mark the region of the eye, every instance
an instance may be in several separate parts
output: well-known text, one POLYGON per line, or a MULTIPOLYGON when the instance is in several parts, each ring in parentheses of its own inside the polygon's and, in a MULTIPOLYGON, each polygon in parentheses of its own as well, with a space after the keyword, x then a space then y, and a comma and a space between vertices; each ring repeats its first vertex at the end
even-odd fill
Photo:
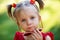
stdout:
POLYGON ((36 18, 32 16, 31 19, 32 19, 36 18))
POLYGON ((22 22, 25 22, 27 20, 23 19, 22 18, 22 22))

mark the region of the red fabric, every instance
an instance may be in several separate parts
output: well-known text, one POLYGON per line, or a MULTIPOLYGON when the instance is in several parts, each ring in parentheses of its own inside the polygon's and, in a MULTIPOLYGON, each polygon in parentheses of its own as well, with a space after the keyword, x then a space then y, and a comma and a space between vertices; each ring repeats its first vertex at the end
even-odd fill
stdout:
POLYGON ((51 40, 54 40, 54 36, 52 32, 48 32, 47 35, 49 35, 51 38, 51 40))
MULTIPOLYGON (((15 40, 24 40, 24 37, 21 32, 16 32, 14 39, 15 40)), ((53 33, 49 32, 45 33, 41 32, 43 37, 43 40, 47 40, 45 38, 48 34, 50 36, 51 40, 54 40, 54 36, 53 33)))
POLYGON ((23 33, 17 32, 16 33, 14 39, 15 40, 24 40, 24 38, 22 34, 23 33))
POLYGON ((43 38, 43 40, 45 40, 45 38, 46 34, 42 32, 41 31, 43 38))
POLYGON ((43 40, 47 40, 45 38, 47 35, 50 36, 51 40, 54 40, 54 36, 52 32, 49 32, 45 33, 41 32, 43 37, 43 40))

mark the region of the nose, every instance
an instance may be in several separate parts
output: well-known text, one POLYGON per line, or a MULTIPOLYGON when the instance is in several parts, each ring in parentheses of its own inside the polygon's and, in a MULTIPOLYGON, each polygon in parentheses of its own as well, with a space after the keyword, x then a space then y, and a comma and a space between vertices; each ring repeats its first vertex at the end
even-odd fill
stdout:
POLYGON ((27 21, 27 25, 29 26, 33 23, 32 22, 29 18, 27 21))

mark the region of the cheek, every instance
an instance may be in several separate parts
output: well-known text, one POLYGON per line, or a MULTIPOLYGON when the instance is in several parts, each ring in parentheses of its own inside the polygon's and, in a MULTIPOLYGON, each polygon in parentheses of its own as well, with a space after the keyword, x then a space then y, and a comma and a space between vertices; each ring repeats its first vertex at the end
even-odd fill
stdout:
POLYGON ((21 26, 24 26, 22 27, 26 26, 26 23, 21 23, 21 26))
POLYGON ((21 27, 24 31, 27 27, 26 23, 21 23, 21 27))
POLYGON ((37 17, 34 21, 34 24, 37 25, 39 24, 39 21, 37 17))

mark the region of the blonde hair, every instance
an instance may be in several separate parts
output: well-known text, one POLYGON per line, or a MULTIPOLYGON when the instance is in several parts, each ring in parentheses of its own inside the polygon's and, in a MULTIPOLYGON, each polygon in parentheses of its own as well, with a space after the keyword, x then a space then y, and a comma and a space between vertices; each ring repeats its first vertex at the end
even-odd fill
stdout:
MULTIPOLYGON (((8 5, 7 11, 8 9, 8 14, 10 17, 14 16, 15 13, 17 9, 21 10, 21 7, 28 6, 32 6, 33 7, 34 6, 37 10, 38 12, 38 8, 35 4, 31 4, 30 1, 25 1, 21 2, 17 4, 16 5, 14 12, 11 12, 12 6, 12 4, 8 5), (13 14, 13 15, 12 16, 12 14, 13 14)), ((39 4, 40 9, 42 9, 44 5, 43 1, 41 0, 36 0, 39 4)))
MULTIPOLYGON (((30 1, 24 1, 17 4, 16 4, 15 10, 13 12, 11 12, 11 9, 12 9, 12 4, 8 5, 7 11, 8 10, 8 15, 9 15, 9 17, 11 17, 11 18, 16 17, 14 14, 16 14, 16 10, 17 12, 20 12, 20 11, 23 7, 30 7, 31 9, 36 9, 37 12, 39 12, 39 8, 40 10, 43 9, 44 6, 44 4, 42 0, 36 0, 39 3, 39 6, 40 8, 37 7, 37 5, 36 4, 31 4, 30 1), (12 14, 13 14, 13 15, 12 14)), ((17 24, 19 24, 18 22, 17 24)), ((42 21, 41 24, 42 24, 42 21)), ((39 14, 38 14, 39 15, 39 14)), ((15 18, 14 18, 15 19, 15 18)))

